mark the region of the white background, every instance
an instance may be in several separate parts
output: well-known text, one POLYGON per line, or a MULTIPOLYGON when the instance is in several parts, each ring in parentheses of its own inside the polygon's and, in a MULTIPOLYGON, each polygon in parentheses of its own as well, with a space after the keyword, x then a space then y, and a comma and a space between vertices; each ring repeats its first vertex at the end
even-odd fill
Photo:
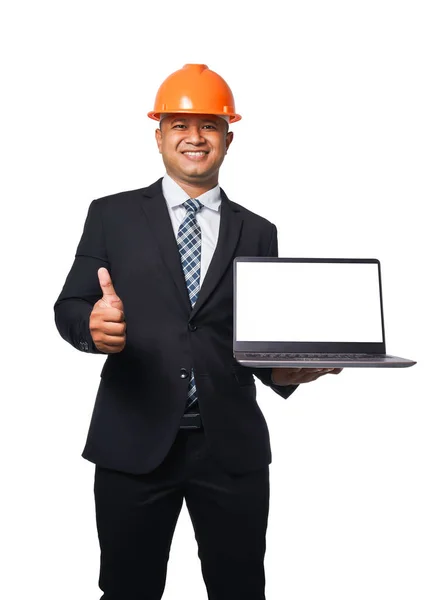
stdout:
MULTIPOLYGON (((242 120, 232 127, 236 136, 221 173, 221 184, 231 199, 275 222, 279 230, 279 256, 377 257, 382 261, 388 350, 419 361, 412 369, 352 370, 302 386, 286 401, 258 383, 258 400, 268 422, 272 439, 271 499, 266 558, 267 600, 358 600, 422 600, 424 596, 423 563, 424 556, 423 421, 422 219, 418 211, 423 198, 424 121, 422 3, 405 0, 312 1, 261 2, 250 6, 227 3, 148 3, 124 1, 3 2, 0 16, 1 84, 2 314, 3 345, 1 409, 1 597, 13 600, 37 596, 47 600, 98 600, 101 594, 97 586, 99 557, 92 487, 95 466, 81 457, 104 357, 79 352, 61 339, 54 325, 53 306, 71 266, 91 199, 148 185, 164 173, 154 140, 155 123, 146 117, 162 79, 189 62, 203 62, 223 76, 231 85, 242 120)), ((164 599, 206 600, 192 527, 184 505, 173 542, 164 599)))

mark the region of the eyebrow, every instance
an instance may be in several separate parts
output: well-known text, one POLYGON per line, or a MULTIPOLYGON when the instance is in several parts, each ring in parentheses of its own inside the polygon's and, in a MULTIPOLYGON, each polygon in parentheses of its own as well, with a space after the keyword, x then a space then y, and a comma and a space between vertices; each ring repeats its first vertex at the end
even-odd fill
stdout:
MULTIPOLYGON (((177 122, 187 122, 188 120, 187 118, 181 117, 176 117, 171 121, 171 125, 172 125, 177 122)), ((204 123, 212 123, 216 125, 219 123, 219 122, 220 121, 209 118, 207 119, 201 119, 201 122, 204 123)))

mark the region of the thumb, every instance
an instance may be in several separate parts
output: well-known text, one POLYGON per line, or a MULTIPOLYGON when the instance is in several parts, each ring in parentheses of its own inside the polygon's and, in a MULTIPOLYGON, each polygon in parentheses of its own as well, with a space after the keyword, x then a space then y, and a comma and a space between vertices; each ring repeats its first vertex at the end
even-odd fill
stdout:
POLYGON ((107 304, 111 304, 113 300, 114 301, 118 301, 120 300, 115 290, 109 273, 106 268, 103 267, 98 270, 98 275, 99 283, 103 293, 103 299, 107 304))

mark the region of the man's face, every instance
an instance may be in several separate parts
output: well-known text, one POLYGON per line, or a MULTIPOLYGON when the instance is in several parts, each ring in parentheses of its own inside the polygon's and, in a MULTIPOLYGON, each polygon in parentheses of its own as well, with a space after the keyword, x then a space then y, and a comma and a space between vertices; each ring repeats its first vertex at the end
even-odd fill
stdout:
POLYGON ((216 115, 205 115, 171 114, 162 119, 160 129, 156 129, 156 140, 167 171, 170 176, 187 184, 200 185, 209 183, 216 185, 218 178, 218 173, 228 148, 233 138, 232 132, 227 132, 228 128, 226 121, 216 115))

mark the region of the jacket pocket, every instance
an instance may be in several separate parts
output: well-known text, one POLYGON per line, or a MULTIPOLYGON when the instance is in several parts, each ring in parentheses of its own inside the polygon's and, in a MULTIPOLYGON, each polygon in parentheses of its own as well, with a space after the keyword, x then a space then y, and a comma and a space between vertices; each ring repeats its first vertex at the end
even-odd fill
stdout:
POLYGON ((108 357, 105 362, 101 371, 100 376, 101 378, 106 380, 112 378, 126 378, 131 377, 133 378, 136 372, 123 361, 115 358, 108 357))

